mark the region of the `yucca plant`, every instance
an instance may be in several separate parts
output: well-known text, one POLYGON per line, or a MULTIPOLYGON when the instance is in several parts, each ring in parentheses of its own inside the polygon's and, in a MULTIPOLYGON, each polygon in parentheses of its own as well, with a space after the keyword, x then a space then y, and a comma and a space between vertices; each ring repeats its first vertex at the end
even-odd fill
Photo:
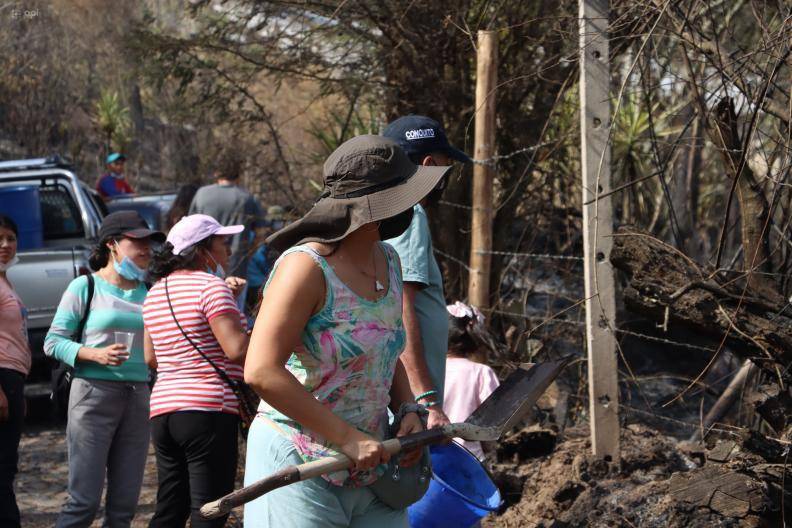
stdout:
POLYGON ((378 134, 379 122, 375 117, 376 113, 370 105, 362 108, 356 107, 344 110, 334 109, 330 110, 325 118, 313 122, 307 132, 319 142, 319 151, 315 153, 316 160, 322 161, 339 146, 347 140, 358 135, 367 134, 378 134))
MULTIPOLYGON (((352 108, 342 109, 330 109, 326 116, 312 122, 306 132, 318 141, 318 149, 311 154, 312 160, 321 165, 327 157, 343 143, 350 138, 363 134, 379 134, 379 122, 375 117, 375 112, 372 106, 367 106, 361 109, 354 102, 352 108)), ((320 193, 323 187, 320 182, 307 178, 308 185, 320 193)))
POLYGON ((102 135, 105 146, 106 152, 110 152, 116 149, 122 151, 129 141, 130 125, 129 109, 123 104, 117 92, 107 90, 103 90, 96 104, 95 109, 94 124, 102 135))
MULTIPOLYGON (((653 164, 654 157, 650 127, 654 126, 654 138, 658 139, 678 134, 681 128, 672 124, 673 116, 679 111, 679 106, 664 108, 660 102, 651 103, 651 109, 641 99, 641 93, 636 89, 625 95, 614 116, 612 140, 612 164, 614 180, 614 186, 623 185, 639 179, 658 169, 653 164)), ((654 215, 658 198, 662 192, 659 180, 655 178, 626 189, 622 194, 622 214, 624 218, 647 220, 654 215)))

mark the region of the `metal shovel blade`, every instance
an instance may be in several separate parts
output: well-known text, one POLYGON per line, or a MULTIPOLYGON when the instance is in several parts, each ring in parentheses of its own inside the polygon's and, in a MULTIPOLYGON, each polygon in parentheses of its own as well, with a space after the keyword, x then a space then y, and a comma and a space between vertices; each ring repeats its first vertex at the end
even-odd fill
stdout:
POLYGON ((538 363, 533 365, 529 368, 519 367, 503 381, 501 385, 477 408, 464 423, 485 429, 492 438, 479 438, 483 440, 496 440, 504 433, 516 425, 537 401, 541 395, 569 362, 572 357, 568 357, 560 360, 538 363))

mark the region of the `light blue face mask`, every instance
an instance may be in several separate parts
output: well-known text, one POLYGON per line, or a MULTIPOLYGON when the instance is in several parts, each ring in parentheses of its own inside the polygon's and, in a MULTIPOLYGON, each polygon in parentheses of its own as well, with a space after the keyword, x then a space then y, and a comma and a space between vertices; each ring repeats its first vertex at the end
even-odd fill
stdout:
POLYGON ((224 279, 226 278, 226 274, 224 268, 218 263, 216 261, 211 254, 212 253, 207 252, 207 254, 215 265, 217 267, 213 270, 209 267, 207 267, 207 273, 211 274, 219 278, 224 279))
MULTIPOLYGON (((145 277, 145 271, 138 266, 127 256, 124 255, 120 263, 113 259, 113 265, 116 272, 125 279, 129 280, 142 282, 145 277)), ((117 242, 115 242, 116 248, 120 256, 121 253, 117 242)))

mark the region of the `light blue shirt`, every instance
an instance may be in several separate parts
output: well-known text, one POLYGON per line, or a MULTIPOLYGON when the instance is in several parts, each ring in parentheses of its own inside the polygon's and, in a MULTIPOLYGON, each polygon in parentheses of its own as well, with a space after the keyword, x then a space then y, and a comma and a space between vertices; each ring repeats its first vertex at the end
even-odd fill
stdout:
POLYGON ((449 324, 441 273, 433 252, 433 245, 426 212, 419 203, 414 206, 413 219, 408 229, 401 236, 385 241, 395 248, 401 260, 404 282, 418 283, 421 288, 415 299, 415 310, 418 318, 425 358, 434 389, 438 391, 438 400, 442 406, 449 324))
POLYGON ((100 380, 144 382, 148 380, 148 368, 144 359, 142 306, 147 294, 147 287, 142 282, 133 290, 123 290, 94 274, 94 293, 90 306, 86 307, 88 296, 88 282, 85 276, 76 277, 69 285, 63 295, 44 343, 45 354, 74 367, 74 377, 100 380), (77 356, 81 346, 102 348, 115 342, 114 331, 133 332, 134 336, 129 358, 118 366, 107 366, 88 361, 78 361, 77 356), (88 314, 80 341, 74 341, 73 337, 86 310, 88 314))

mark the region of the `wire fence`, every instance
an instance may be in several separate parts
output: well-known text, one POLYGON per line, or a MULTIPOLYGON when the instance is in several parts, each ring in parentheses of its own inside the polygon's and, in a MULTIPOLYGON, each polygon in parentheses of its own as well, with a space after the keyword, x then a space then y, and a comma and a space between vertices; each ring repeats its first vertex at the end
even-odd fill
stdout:
MULTIPOLYGON (((712 353, 718 352, 716 348, 702 346, 638 332, 624 328, 616 327, 615 332, 620 334, 638 338, 645 340, 684 348, 712 353)), ((528 321, 540 323, 535 328, 549 324, 561 324, 575 326, 585 326, 585 322, 578 320, 550 317, 545 317, 528 315, 515 312, 495 309, 487 310, 488 313, 493 313, 505 316, 519 318, 528 321)))
POLYGON ((554 145, 558 143, 554 141, 552 142, 546 142, 535 145, 523 147, 506 154, 493 156, 489 158, 481 159, 471 159, 471 162, 476 165, 492 166, 496 166, 498 162, 512 158, 521 154, 530 153, 540 148, 554 145))
MULTIPOLYGON (((645 409, 641 409, 622 402, 618 402, 619 409, 628 413, 645 417, 684 427, 696 431, 700 431, 704 429, 705 436, 711 432, 716 432, 740 438, 740 432, 743 428, 719 422, 703 429, 702 423, 697 423, 674 418, 645 409)), ((570 393, 568 396, 573 399, 580 401, 586 401, 585 397, 570 393)))
POLYGON ((584 261, 583 257, 559 254, 544 254, 536 253, 516 252, 485 250, 476 250, 476 254, 503 256, 510 256, 529 259, 548 260, 561 260, 584 261))
MULTIPOLYGON (((545 260, 556 260, 582 262, 584 259, 580 256, 557 254, 520 252, 516 252, 489 250, 476 250, 476 254, 499 256, 506 256, 524 259, 545 260)), ((470 272, 475 270, 468 263, 435 247, 433 251, 438 255, 461 266, 466 270, 470 272)))

